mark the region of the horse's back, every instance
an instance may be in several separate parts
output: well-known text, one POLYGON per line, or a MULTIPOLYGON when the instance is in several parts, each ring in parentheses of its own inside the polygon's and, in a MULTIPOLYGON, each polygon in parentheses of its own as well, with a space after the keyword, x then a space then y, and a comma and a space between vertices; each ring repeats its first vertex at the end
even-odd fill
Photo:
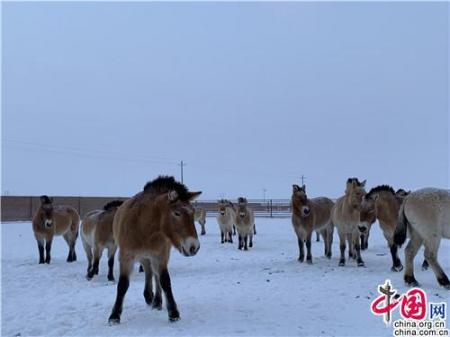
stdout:
POLYGON ((93 239, 95 231, 96 226, 98 221, 98 217, 102 212, 102 210, 95 210, 88 212, 85 216, 80 226, 80 233, 83 240, 87 243, 92 246, 93 244, 93 239))
POLYGON ((70 231, 77 234, 79 228, 80 218, 78 213, 76 209, 71 206, 62 205, 54 206, 54 214, 53 214, 55 221, 55 235, 62 235, 70 231))
POLYGON ((450 191, 448 190, 435 188, 424 188, 411 193, 406 198, 404 202, 404 212, 408 222, 422 234, 438 234, 446 238, 450 238, 450 191))
POLYGON ((329 222, 330 220, 331 214, 332 208, 333 210, 334 203, 331 199, 324 197, 317 197, 319 198, 315 198, 311 199, 313 206, 314 204, 314 209, 316 220, 315 222, 318 224, 325 224, 329 222))

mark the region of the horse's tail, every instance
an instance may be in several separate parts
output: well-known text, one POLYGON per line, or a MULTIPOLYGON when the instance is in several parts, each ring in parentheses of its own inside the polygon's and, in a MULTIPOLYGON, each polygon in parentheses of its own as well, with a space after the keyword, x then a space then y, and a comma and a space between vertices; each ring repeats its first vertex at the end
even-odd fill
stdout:
POLYGON ((406 241, 407 233, 407 228, 409 224, 409 223, 406 217, 404 209, 406 201, 402 203, 399 212, 398 220, 394 235, 394 241, 397 246, 401 247, 404 243, 406 241))

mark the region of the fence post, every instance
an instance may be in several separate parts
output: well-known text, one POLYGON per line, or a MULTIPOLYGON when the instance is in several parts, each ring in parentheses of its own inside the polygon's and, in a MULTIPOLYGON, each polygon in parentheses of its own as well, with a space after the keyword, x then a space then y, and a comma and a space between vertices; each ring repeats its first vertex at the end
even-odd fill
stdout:
POLYGON ((272 219, 273 215, 273 214, 272 210, 273 209, 272 205, 273 207, 272 203, 272 199, 270 199, 270 216, 272 219))

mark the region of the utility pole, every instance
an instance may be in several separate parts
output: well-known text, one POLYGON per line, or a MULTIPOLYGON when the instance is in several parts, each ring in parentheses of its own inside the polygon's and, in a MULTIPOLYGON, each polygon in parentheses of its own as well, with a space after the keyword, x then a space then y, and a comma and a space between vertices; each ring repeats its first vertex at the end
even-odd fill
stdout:
POLYGON ((304 181, 306 177, 302 174, 301 176, 301 180, 302 186, 304 185, 304 181))
POLYGON ((266 199, 266 193, 267 189, 266 188, 262 188, 263 194, 263 200, 265 203, 266 199))
POLYGON ((180 166, 181 170, 181 183, 183 183, 184 178, 183 169, 185 165, 186 167, 186 163, 182 161, 181 160, 180 164, 177 164, 180 166))

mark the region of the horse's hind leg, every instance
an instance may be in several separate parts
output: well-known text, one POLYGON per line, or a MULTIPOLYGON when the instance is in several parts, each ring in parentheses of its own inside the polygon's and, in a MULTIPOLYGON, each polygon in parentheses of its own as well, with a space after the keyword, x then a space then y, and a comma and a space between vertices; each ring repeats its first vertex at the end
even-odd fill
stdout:
POLYGON ((319 231, 315 231, 316 235, 316 242, 320 242, 320 235, 319 231))
POLYGON ((109 281, 114 281, 114 272, 113 274, 114 266, 114 258, 117 248, 118 247, 113 244, 110 244, 108 247, 108 275, 107 277, 109 281))
POLYGON ((233 235, 236 235, 236 228, 234 224, 233 225, 233 235))
POLYGON ((450 282, 447 276, 441 267, 437 260, 437 253, 439 248, 440 242, 440 238, 432 237, 432 238, 424 240, 425 252, 425 258, 426 260, 432 268, 436 276, 438 283, 448 289, 450 289, 450 282))
POLYGON ((429 266, 429 264, 427 260, 425 258, 422 264, 422 270, 424 271, 428 270, 429 266))
POLYGON ((151 263, 149 259, 142 259, 140 262, 145 274, 145 283, 143 295, 146 303, 149 305, 151 305, 153 301, 153 292, 152 281, 153 273, 151 267, 151 263))
POLYGON ((352 236, 353 241, 354 253, 354 258, 356 258, 358 267, 364 267, 365 265, 365 264, 361 256, 360 239, 358 231, 355 231, 352 236))
POLYGON ((88 277, 92 278, 94 275, 98 275, 99 271, 99 263, 104 247, 98 244, 95 244, 93 250, 93 262, 92 267, 88 274, 88 277))
POLYGON ((253 234, 256 235, 257 234, 256 229, 256 224, 254 224, 253 227, 253 234))
POLYGON ((85 251, 87 260, 88 260, 88 265, 86 277, 89 281, 92 277, 89 277, 89 274, 92 267, 92 262, 93 258, 92 249, 88 243, 83 240, 82 241, 83 247, 85 251))
POLYGON ((109 323, 116 324, 120 323, 120 318, 122 311, 124 298, 129 286, 129 277, 132 271, 133 267, 133 260, 130 256, 126 255, 120 249, 119 253, 120 271, 120 275, 117 287, 117 294, 115 303, 111 314, 109 318, 109 323))
POLYGON ((411 227, 413 226, 408 226, 410 234, 410 240, 407 245, 405 249, 405 265, 404 280, 407 285, 412 286, 418 286, 419 284, 414 276, 414 264, 413 266, 414 259, 418 251, 422 244, 422 240, 416 231, 411 227))
POLYGON ((67 259, 67 262, 72 262, 76 261, 75 244, 76 237, 75 239, 73 239, 73 235, 71 232, 67 232, 63 237, 69 247, 69 251, 67 259))

